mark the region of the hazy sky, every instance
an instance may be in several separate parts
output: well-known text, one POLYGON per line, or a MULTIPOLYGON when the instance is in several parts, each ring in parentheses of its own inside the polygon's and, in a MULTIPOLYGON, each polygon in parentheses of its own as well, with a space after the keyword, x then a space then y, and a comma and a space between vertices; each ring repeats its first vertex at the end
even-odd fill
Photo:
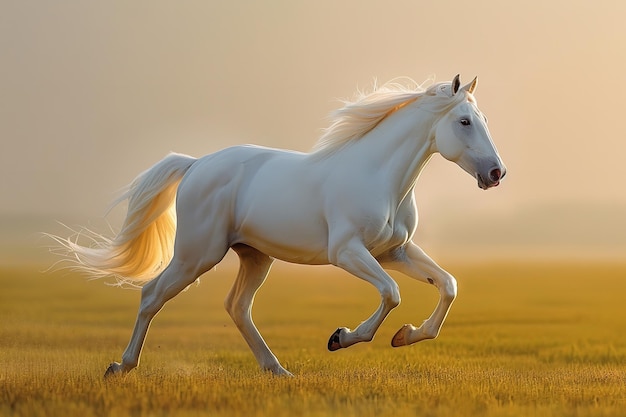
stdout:
POLYGON ((622 251, 626 246, 626 194, 624 188, 626 69, 626 2, 620 1, 388 1, 106 1, 0 1, 0 11, 0 214, 8 225, 16 218, 35 217, 71 222, 76 218, 100 218, 117 190, 170 151, 200 156, 240 142, 308 151, 327 124, 326 115, 340 104, 336 99, 351 97, 357 88, 367 89, 376 77, 380 82, 404 75, 421 82, 434 75, 437 81, 449 80, 459 72, 465 82, 478 75, 477 101, 489 118, 491 134, 509 170, 501 186, 485 192, 462 170, 438 157, 426 169, 416 190, 421 217, 420 237, 441 253, 448 247, 481 247, 491 244, 567 251, 569 247, 622 251))

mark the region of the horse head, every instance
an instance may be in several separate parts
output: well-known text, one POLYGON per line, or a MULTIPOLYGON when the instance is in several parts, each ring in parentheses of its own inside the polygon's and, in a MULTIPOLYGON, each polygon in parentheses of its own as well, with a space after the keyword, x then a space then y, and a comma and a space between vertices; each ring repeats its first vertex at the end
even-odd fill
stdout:
POLYGON ((449 83, 445 83, 434 86, 435 90, 434 94, 444 96, 452 100, 451 104, 446 106, 434 129, 434 142, 436 150, 446 159, 454 162, 476 179, 480 188, 485 189, 497 186, 506 173, 506 169, 491 138, 487 125, 487 119, 479 109, 473 94, 477 85, 477 78, 461 88, 459 74, 449 83))

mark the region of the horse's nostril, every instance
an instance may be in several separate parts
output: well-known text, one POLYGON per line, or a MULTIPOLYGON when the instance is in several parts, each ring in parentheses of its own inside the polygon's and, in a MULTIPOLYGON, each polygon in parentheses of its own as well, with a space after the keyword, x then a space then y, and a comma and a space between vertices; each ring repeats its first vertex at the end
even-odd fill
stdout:
POLYGON ((489 172, 489 177, 491 181, 495 182, 499 181, 502 177, 502 174, 500 169, 499 168, 495 168, 489 172))

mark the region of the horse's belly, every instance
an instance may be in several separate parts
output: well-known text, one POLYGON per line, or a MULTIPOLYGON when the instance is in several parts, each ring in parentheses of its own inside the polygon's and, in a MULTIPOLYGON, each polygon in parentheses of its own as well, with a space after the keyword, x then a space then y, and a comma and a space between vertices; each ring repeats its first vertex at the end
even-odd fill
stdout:
POLYGON ((297 219, 285 214, 282 219, 279 212, 275 216, 266 216, 257 215, 255 220, 249 220, 242 223, 236 233, 234 241, 238 243, 243 243, 253 247, 270 256, 289 262, 307 264, 328 264, 328 259, 326 226, 324 224, 301 219, 297 219))
POLYGON ((303 248, 292 245, 286 247, 277 245, 276 242, 271 242, 264 239, 244 239, 245 244, 252 247, 273 258, 292 263, 310 265, 325 265, 329 264, 328 256, 326 248, 319 247, 317 251, 309 247, 303 248))

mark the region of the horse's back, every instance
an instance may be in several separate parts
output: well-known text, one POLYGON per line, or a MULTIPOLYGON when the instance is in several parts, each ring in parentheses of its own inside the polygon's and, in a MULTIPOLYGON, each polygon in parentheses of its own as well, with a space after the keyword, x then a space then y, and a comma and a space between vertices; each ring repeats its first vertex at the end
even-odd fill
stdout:
POLYGON ((225 238, 230 246, 240 243, 254 247, 271 256, 291 262, 306 263, 327 263, 327 227, 323 214, 323 206, 317 184, 315 170, 311 169, 307 154, 253 146, 237 146, 211 154, 199 159, 189 171, 179 186, 177 208, 179 238, 185 239, 184 234, 198 235, 205 234, 213 239, 225 238))

